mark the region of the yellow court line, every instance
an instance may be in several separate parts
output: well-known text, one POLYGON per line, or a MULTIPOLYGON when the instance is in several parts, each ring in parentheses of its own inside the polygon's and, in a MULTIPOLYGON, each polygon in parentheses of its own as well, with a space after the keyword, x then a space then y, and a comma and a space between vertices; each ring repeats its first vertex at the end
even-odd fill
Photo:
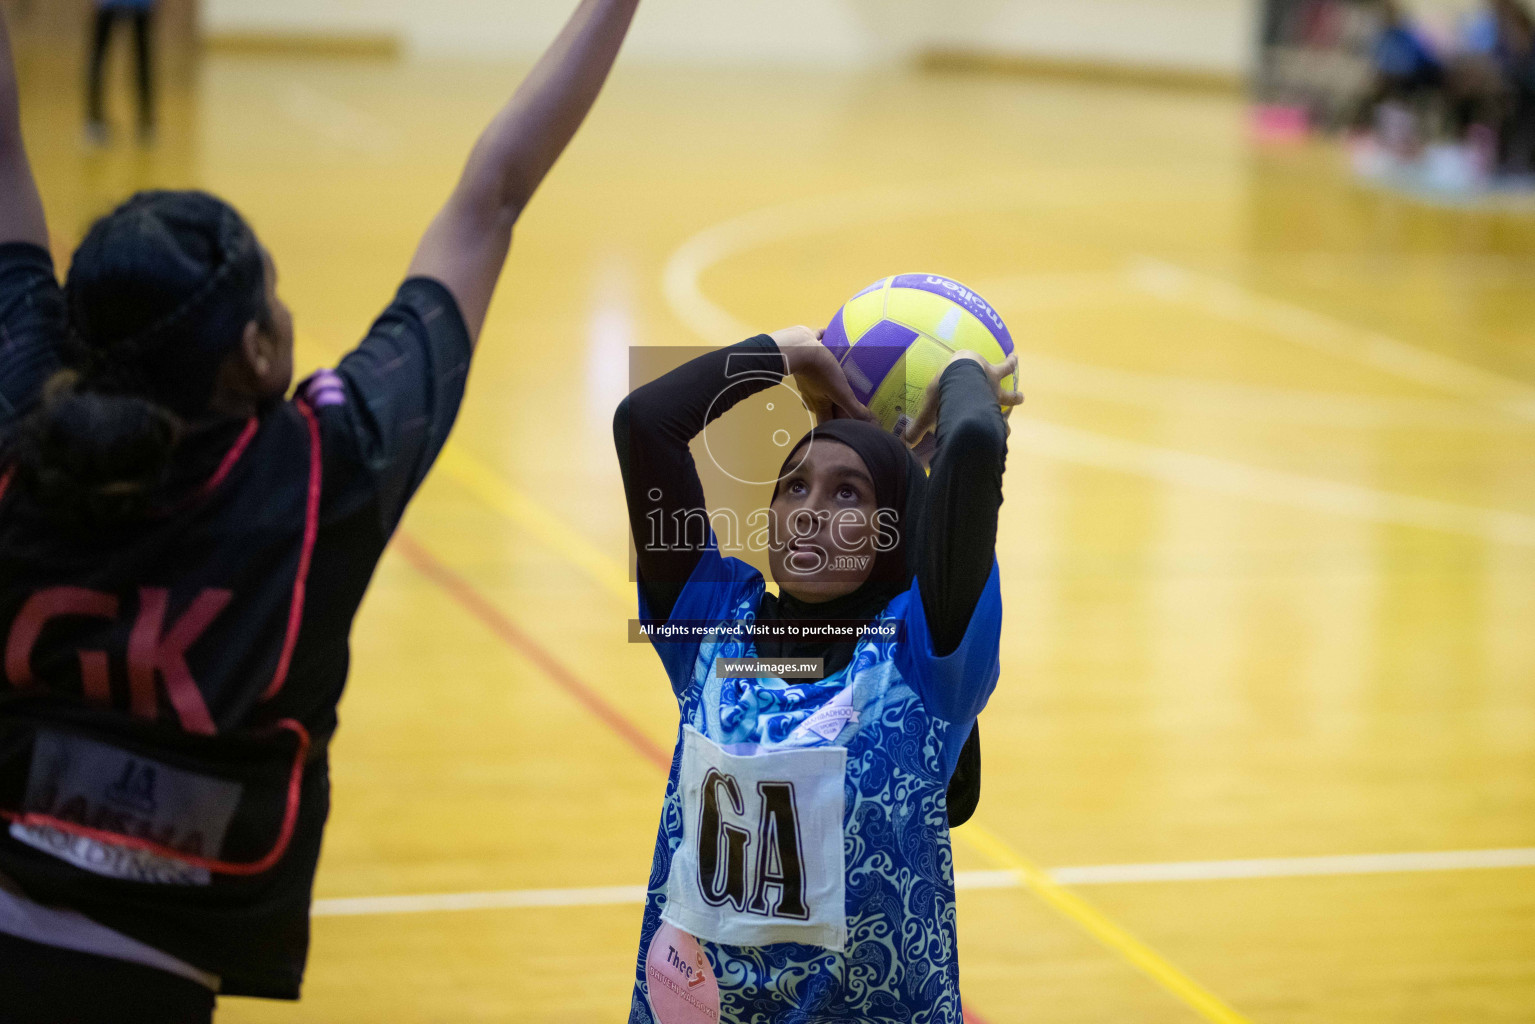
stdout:
POLYGON ((498 512, 576 566, 602 588, 625 604, 632 604, 637 600, 636 591, 627 574, 612 558, 550 511, 515 488, 486 464, 450 441, 439 457, 437 467, 489 507, 498 512))
MULTIPOLYGON (((973 820, 952 833, 997 866, 1014 871, 1022 883, 1055 911, 1078 925, 1212 1024, 1252 1024, 1245 1018, 1150 947, 1055 881, 989 830, 973 820)), ((523 494, 476 457, 450 444, 439 460, 439 467, 491 507, 525 528, 588 574, 594 581, 627 602, 635 596, 626 575, 613 560, 533 500, 523 494)))
MULTIPOLYGON (((952 833, 997 866, 1015 872, 1021 882, 1051 908, 1078 925, 1213 1024, 1253 1024, 1136 937, 1058 883, 989 830, 973 820, 952 833)), ((634 588, 620 564, 533 499, 522 493, 483 461, 449 441, 439 458, 436 467, 487 505, 567 559, 605 590, 625 603, 635 600, 634 588)))
MULTIPOLYGON (((486 463, 450 439, 438 456, 434 469, 452 479, 487 506, 518 526, 581 570, 596 584, 624 604, 632 604, 637 600, 635 588, 623 566, 550 511, 515 488, 486 463)), ((332 360, 339 359, 343 351, 327 343, 316 341, 312 335, 304 334, 299 339, 305 348, 322 350, 332 360)))
POLYGON ((1049 906, 1078 925, 1107 947, 1118 954, 1212 1024, 1252 1024, 1250 1019, 1237 1012, 1150 947, 1063 886, 989 830, 972 820, 951 833, 994 863, 1013 871, 1021 882, 1049 906))

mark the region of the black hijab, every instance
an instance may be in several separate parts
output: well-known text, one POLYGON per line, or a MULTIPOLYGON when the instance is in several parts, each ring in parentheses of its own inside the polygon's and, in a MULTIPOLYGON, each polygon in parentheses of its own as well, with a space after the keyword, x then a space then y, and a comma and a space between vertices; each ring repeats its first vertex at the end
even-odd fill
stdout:
MULTIPOLYGON (((901 440, 872 424, 852 419, 835 419, 814 428, 792 448, 779 473, 780 481, 803 455, 806 446, 817 441, 833 441, 851 448, 863 462, 874 484, 876 508, 890 513, 897 544, 887 551, 877 551, 869 576, 854 592, 825 602, 808 603, 783 592, 776 596, 765 592, 757 614, 761 622, 792 620, 874 620, 895 597, 909 589, 918 564, 915 549, 926 501, 927 479, 924 469, 901 440)), ((850 664, 856 644, 852 641, 824 640, 786 640, 774 638, 757 641, 759 656, 778 658, 823 658, 825 673, 829 676, 850 664)))
MULTIPOLYGON (((780 481, 801 456, 806 445, 818 440, 840 442, 860 456, 874 483, 876 508, 892 513, 897 544, 886 551, 878 551, 868 578, 853 592, 826 602, 808 603, 785 593, 764 593, 758 611, 759 622, 795 620, 836 620, 873 621, 895 597, 909 589, 919 564, 919 545, 927 498, 927 472, 901 439, 874 425, 853 419, 836 419, 817 426, 794 446, 779 472, 780 481)), ((978 803, 980 788, 980 752, 978 723, 967 738, 948 788, 948 815, 951 828, 969 819, 978 803)), ((756 644, 759 656, 774 658, 822 658, 827 677, 851 664, 856 642, 818 639, 793 640, 759 639, 756 644)))

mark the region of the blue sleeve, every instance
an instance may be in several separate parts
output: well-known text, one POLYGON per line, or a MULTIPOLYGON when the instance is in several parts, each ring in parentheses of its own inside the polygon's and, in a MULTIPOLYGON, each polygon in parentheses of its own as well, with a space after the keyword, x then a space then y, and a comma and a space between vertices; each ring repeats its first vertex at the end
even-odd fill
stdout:
POLYGON ((995 560, 960 644, 947 656, 936 655, 922 603, 920 587, 912 587, 905 613, 905 641, 901 645, 901 672, 917 692, 931 714, 951 723, 962 724, 972 722, 984 707, 994 689, 1000 674, 999 652, 1002 621, 1002 607, 998 567, 995 560))
MULTIPOLYGON (((695 621, 718 622, 747 617, 743 612, 753 614, 763 589, 763 579, 759 571, 739 559, 723 557, 719 552, 716 539, 711 530, 708 542, 665 622, 695 621)), ((701 640, 691 639, 685 641, 657 640, 653 645, 669 677, 674 694, 679 696, 694 683, 701 640)), ((643 586, 638 586, 640 622, 657 622, 650 613, 643 586)))

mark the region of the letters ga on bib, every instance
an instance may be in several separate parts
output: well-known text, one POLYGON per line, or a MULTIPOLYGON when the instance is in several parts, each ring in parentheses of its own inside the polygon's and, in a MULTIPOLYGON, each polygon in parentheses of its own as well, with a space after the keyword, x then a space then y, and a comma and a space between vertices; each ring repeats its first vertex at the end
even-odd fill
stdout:
POLYGON ((695 936, 717 943, 745 946, 800 942, 842 952, 847 940, 843 837, 845 748, 831 747, 785 750, 742 756, 729 753, 689 725, 685 725, 679 784, 685 836, 672 861, 662 919, 695 936))

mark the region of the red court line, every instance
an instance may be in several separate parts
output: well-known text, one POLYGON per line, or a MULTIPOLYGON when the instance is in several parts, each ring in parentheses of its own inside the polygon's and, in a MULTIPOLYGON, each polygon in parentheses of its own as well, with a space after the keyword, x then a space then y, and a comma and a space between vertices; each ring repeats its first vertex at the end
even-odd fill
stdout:
POLYGON ((447 591, 455 600, 505 642, 540 668, 549 679, 612 729, 646 759, 665 772, 670 770, 671 758, 633 723, 508 618, 468 582, 433 556, 407 533, 399 531, 392 546, 420 572, 447 591))
MULTIPOLYGON (((395 535, 392 545, 415 569, 438 585, 502 640, 540 668, 548 678, 611 728, 640 754, 663 771, 670 771, 671 758, 633 723, 531 637, 517 626, 470 583, 436 558, 408 533, 402 530, 395 535)), ((964 1024, 988 1024, 983 1018, 966 1008, 963 1012, 964 1024)))

